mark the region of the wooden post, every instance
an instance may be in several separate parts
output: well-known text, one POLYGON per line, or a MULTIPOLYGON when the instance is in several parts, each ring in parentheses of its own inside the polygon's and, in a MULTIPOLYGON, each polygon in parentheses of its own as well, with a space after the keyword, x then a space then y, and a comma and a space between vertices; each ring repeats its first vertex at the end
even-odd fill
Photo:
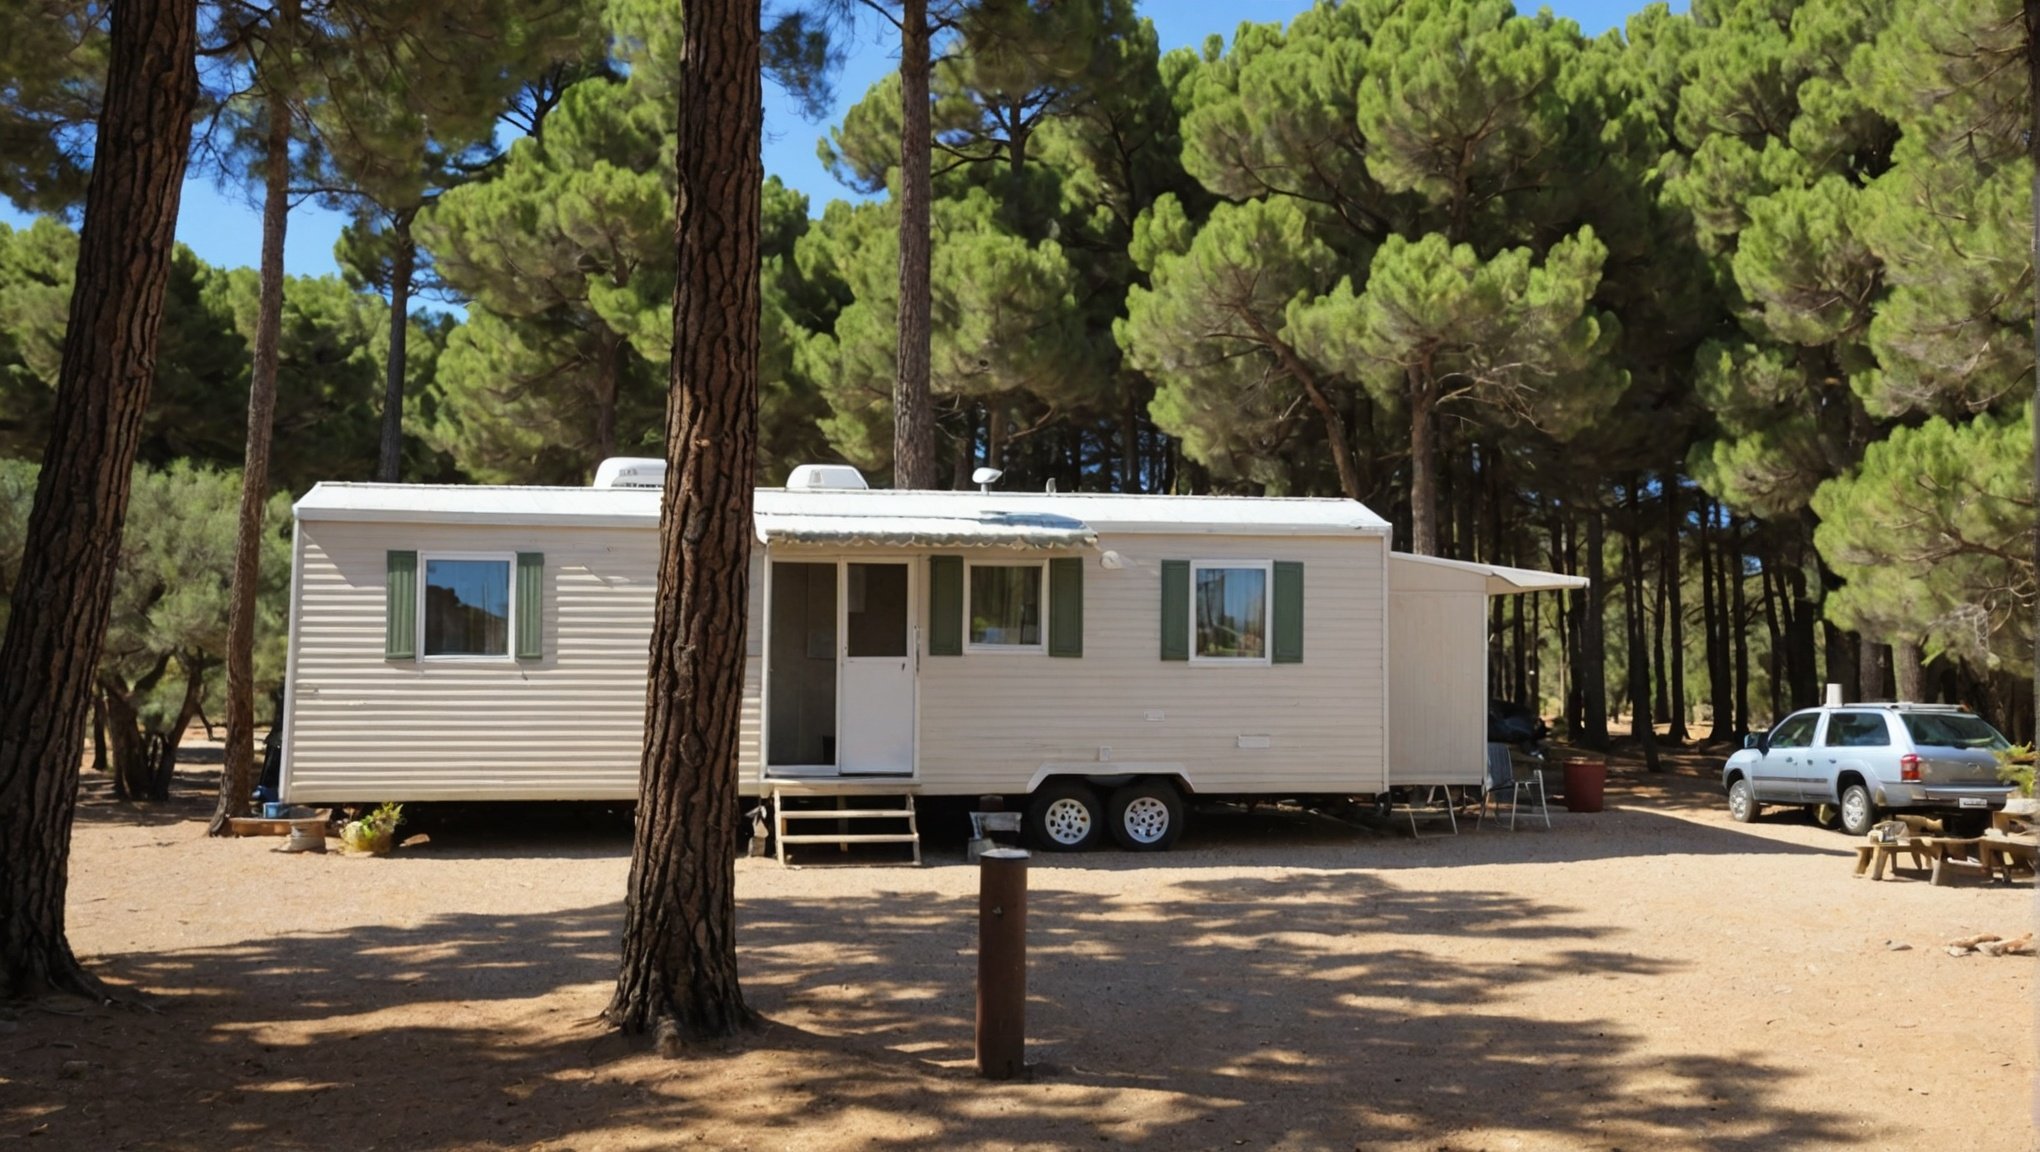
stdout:
POLYGON ((985 851, 980 858, 980 925, 976 1009, 976 1061, 981 1076, 995 1080, 1013 1079, 1024 1070, 1026 971, 1026 908, 1028 851, 1015 848, 996 848, 985 851))

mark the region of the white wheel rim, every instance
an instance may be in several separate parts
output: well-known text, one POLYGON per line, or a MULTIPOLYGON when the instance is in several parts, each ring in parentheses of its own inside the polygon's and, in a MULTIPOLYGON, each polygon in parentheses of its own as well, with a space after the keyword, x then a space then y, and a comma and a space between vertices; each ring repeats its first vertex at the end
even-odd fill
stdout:
POLYGON ((1845 822, 1853 828, 1860 829, 1868 820, 1868 805, 1862 791, 1852 791, 1844 798, 1843 811, 1845 822))
POLYGON ((1730 808, 1732 816, 1739 820, 1745 818, 1748 812, 1750 803, 1747 786, 1739 783, 1732 790, 1729 798, 1730 808))
POLYGON ((1122 822, 1123 829, 1129 838, 1140 844, 1152 844, 1161 840, 1169 831, 1170 817, 1168 807, 1164 802, 1154 797, 1142 796, 1131 801, 1126 807, 1122 822))
POLYGON ((1050 839, 1061 845, 1069 846, 1081 843, 1090 835, 1092 828, 1092 817, 1088 806, 1075 798, 1060 798, 1049 805, 1043 816, 1044 828, 1050 839))

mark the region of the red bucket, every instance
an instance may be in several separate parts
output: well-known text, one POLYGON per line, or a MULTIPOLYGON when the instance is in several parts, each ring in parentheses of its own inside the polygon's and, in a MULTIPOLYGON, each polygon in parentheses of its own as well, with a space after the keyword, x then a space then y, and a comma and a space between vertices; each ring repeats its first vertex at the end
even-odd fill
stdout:
POLYGON ((1578 813, 1597 813, 1603 811, 1604 792, 1606 779, 1606 762, 1599 759, 1576 757, 1564 761, 1564 802, 1568 811, 1578 813))

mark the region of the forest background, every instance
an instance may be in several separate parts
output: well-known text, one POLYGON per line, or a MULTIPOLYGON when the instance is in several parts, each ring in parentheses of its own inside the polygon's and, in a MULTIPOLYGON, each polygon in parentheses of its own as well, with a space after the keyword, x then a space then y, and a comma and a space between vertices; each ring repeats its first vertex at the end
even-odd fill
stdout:
MULTIPOLYGON (((934 4, 931 381, 943 484, 990 463, 1016 488, 1352 496, 1389 517, 1402 548, 1591 576, 1590 591, 1493 602, 1494 694, 1534 703, 1588 746, 1664 723, 1672 740, 1736 737, 1841 684, 1849 697, 1962 701, 2020 737, 2032 734, 2031 175, 2016 129, 2026 108, 2019 7, 2004 0, 1703 0, 1682 14, 1655 4, 1602 36, 1492 0, 1354 0, 1170 52, 1127 0, 1026 3, 934 4)), ((658 455, 672 330, 675 5, 648 0, 457 0, 412 4, 209 3, 197 165, 228 188, 261 188, 271 156, 286 156, 290 200, 344 213, 337 274, 285 281, 256 663, 259 690, 280 681, 289 499, 320 480, 583 484, 606 455, 658 455)), ((218 714, 260 277, 177 254, 96 708, 98 757, 128 795, 160 793, 188 722, 218 714)), ((765 189, 761 484, 802 462, 842 460, 889 480, 896 362, 901 84, 889 74, 824 131, 819 159, 856 196, 822 206, 771 178, 765 189)), ((0 193, 36 221, 0 230, 0 613, 16 567, 58 368, 105 39, 104 2, 44 0, 0 14, 0 193)), ((816 25, 859 19, 857 5, 818 0, 816 25)))

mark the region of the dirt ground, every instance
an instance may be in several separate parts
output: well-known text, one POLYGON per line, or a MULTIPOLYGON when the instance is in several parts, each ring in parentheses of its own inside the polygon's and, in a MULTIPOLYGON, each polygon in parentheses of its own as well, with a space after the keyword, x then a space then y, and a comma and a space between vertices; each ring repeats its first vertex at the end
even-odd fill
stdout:
POLYGON ((1554 814, 1551 831, 1486 830, 1418 841, 1280 813, 1207 817, 1167 856, 1036 857, 1031 879, 1030 1081, 991 1086, 971 1075, 976 876, 952 841, 922 868, 784 869, 766 859, 739 862, 741 960, 758 1030, 670 1062, 593 1024, 613 980, 629 825, 582 815, 513 829, 455 820, 386 859, 276 854, 277 840, 207 841, 202 777, 187 777, 178 801, 140 809, 112 803, 89 780, 72 859, 71 940, 107 980, 150 997, 156 1012, 59 1002, 0 1009, 0 1143, 25 1149, 728 1149, 974 1148, 1538 1149, 2029 1148, 2035 1068, 2034 960, 1947 956, 1942 942, 1972 932, 2024 932, 2036 919, 2032 888, 1853 879, 1846 840, 1782 813, 1750 828, 1730 824, 1698 758, 1684 775, 1617 772, 1606 814, 1554 814))

